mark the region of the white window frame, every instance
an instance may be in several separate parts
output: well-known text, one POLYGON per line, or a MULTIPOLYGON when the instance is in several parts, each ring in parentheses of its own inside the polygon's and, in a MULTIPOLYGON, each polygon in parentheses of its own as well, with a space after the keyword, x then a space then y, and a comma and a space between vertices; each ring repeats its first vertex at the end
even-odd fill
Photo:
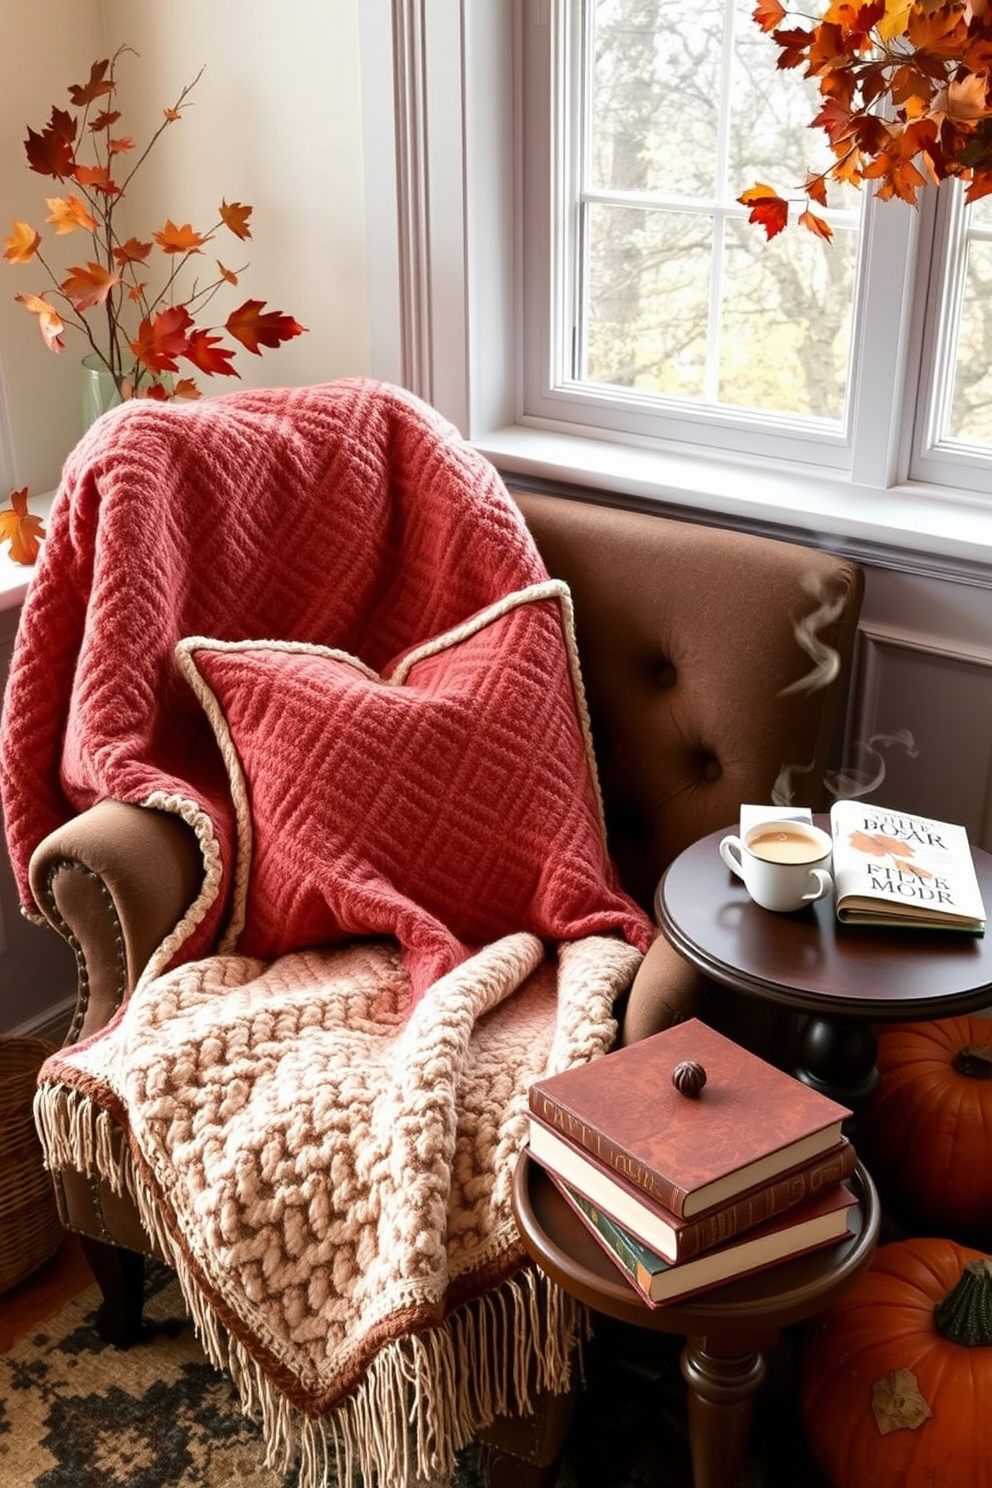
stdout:
POLYGON ((538 25, 550 23, 549 0, 361 0, 365 140, 383 139, 383 120, 393 118, 394 136, 374 148, 366 169, 369 243, 373 258, 373 374, 401 382, 439 407, 508 477, 548 486, 601 491, 617 501, 802 540, 875 564, 992 586, 992 508, 979 503, 973 490, 905 478, 911 454, 900 432, 902 400, 918 396, 912 367, 918 367, 924 331, 912 287, 922 243, 932 228, 929 205, 912 217, 910 232, 894 204, 871 204, 867 230, 885 245, 884 268, 866 289, 886 328, 869 323, 859 352, 863 384, 877 391, 862 403, 851 429, 851 471, 835 472, 754 454, 727 458, 671 441, 593 437, 566 418, 525 415, 521 320, 531 311, 518 287, 528 285, 519 230, 522 174, 515 114, 524 5, 538 25), (378 287, 391 264, 396 300, 378 287))
POLYGON ((7 505, 7 497, 13 483, 13 464, 11 456, 11 447, 10 427, 6 396, 2 360, 0 360, 0 507, 7 505))

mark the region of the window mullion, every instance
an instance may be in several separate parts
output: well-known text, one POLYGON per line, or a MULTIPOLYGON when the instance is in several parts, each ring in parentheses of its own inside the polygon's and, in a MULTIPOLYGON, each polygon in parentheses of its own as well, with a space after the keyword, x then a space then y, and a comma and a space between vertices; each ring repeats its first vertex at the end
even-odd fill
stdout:
MULTIPOLYGON (((705 384, 706 397, 713 404, 718 403, 720 386, 720 351, 724 285, 726 214, 718 208, 713 215, 713 243, 708 326, 705 384)), ((730 150, 730 131, 732 84, 736 7, 735 0, 724 0, 723 53, 721 64, 721 106, 715 163, 714 196, 721 207, 725 200, 730 150)))
POLYGON ((908 350, 912 325, 920 233, 919 213, 902 203, 869 197, 865 199, 862 253, 857 294, 857 336, 852 350, 851 385, 851 480, 856 484, 886 489, 902 478, 904 459, 900 442, 906 408, 915 391, 916 368, 907 380, 908 350))

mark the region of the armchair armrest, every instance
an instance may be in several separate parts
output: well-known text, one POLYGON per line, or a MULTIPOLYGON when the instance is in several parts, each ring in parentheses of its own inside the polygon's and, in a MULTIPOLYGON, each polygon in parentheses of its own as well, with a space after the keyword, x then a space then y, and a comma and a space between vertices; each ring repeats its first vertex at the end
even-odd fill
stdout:
POLYGON ((699 972, 674 949, 664 937, 659 935, 650 947, 635 976, 622 1014, 618 1044, 625 1045, 636 1042, 696 1013, 698 1001, 707 984, 699 972))
POLYGON ((152 953, 182 916, 198 892, 203 872, 201 852, 191 829, 177 815, 106 799, 57 829, 38 845, 30 862, 30 880, 35 899, 52 925, 74 950, 78 971, 77 1002, 67 1041, 83 1039, 107 1024, 132 990, 152 953))

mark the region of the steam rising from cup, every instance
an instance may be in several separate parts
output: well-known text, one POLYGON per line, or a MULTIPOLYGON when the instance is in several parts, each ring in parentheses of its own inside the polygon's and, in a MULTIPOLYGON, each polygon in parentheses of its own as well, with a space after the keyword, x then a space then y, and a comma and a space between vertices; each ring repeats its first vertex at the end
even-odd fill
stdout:
MULTIPOLYGON (((828 686, 837 677, 840 667, 840 657, 837 651, 820 637, 819 631, 837 621, 843 609, 843 596, 831 599, 824 591, 822 580, 808 573, 803 580, 804 589, 817 601, 815 609, 796 623, 794 633, 798 645, 813 661, 814 667, 801 678, 782 689, 781 696, 814 691, 828 686)), ((824 779, 824 787, 834 798, 849 799, 866 796, 880 787, 886 776, 886 763, 880 748, 901 747, 909 758, 916 758, 918 753, 912 733, 906 728, 892 733, 879 733, 854 745, 861 765, 828 773, 824 779)), ((793 776, 807 773, 813 767, 811 762, 807 764, 794 763, 782 765, 772 790, 772 804, 782 807, 791 806, 795 795, 793 776)))

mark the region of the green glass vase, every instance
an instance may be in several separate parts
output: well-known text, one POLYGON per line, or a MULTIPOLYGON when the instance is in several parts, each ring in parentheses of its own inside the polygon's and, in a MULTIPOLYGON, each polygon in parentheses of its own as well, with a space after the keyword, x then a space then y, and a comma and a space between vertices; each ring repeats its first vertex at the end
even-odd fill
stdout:
POLYGON ((84 432, 107 410, 120 404, 122 400, 109 370, 97 354, 91 353, 82 360, 82 415, 84 432))

